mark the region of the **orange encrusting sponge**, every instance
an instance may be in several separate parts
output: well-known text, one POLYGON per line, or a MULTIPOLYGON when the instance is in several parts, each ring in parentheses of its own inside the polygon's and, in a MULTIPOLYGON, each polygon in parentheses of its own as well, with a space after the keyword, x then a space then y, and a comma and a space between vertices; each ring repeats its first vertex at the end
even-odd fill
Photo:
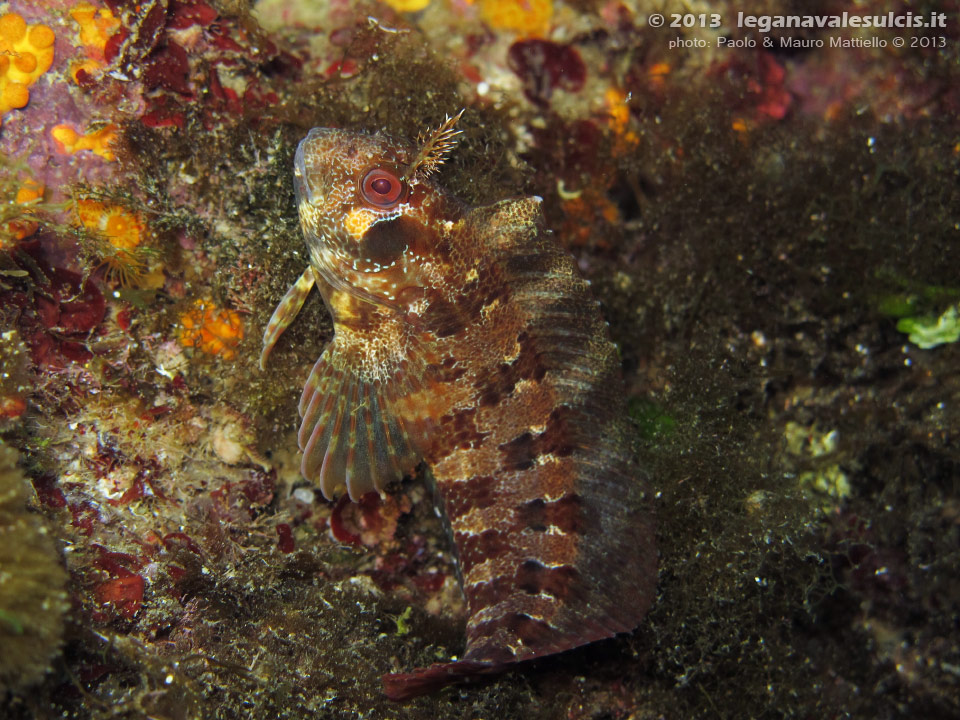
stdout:
POLYGON ((85 57, 74 61, 70 68, 70 76, 77 82, 81 70, 90 75, 94 75, 102 71, 106 65, 105 52, 108 39, 121 28, 120 20, 113 15, 109 8, 98 8, 88 2, 80 2, 69 11, 70 15, 79 26, 79 41, 85 57))
POLYGON ((211 300, 197 299, 194 307, 180 316, 180 327, 178 337, 181 344, 186 347, 196 347, 203 352, 212 355, 219 355, 225 360, 231 360, 235 355, 235 348, 243 337, 243 325, 239 314, 234 311, 216 307, 211 300))
POLYGON ((119 128, 114 124, 109 124, 97 130, 91 131, 81 135, 72 126, 65 124, 58 124, 50 132, 56 146, 57 151, 63 154, 73 154, 82 150, 89 150, 108 161, 114 161, 116 158, 110 146, 115 139, 119 128))

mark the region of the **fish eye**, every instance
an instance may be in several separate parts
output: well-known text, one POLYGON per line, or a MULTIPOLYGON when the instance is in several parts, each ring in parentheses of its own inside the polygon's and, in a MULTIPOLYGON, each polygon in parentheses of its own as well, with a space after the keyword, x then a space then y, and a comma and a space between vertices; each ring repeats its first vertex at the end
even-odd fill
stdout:
POLYGON ((389 208, 397 204, 404 192, 405 186, 401 179, 391 172, 382 168, 375 168, 368 171, 364 176, 360 184, 361 195, 365 201, 376 207, 389 208))

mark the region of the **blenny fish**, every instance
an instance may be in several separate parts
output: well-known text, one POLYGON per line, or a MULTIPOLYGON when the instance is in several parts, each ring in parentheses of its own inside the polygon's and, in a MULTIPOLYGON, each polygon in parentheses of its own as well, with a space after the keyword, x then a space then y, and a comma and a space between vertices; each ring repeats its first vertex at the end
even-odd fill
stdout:
POLYGON ((468 611, 465 651, 460 659, 382 678, 388 698, 405 699, 472 677, 508 670, 522 663, 635 629, 656 593, 656 555, 653 522, 645 477, 632 460, 618 355, 598 306, 572 259, 541 226, 541 197, 520 197, 471 208, 441 188, 431 178, 457 142, 456 115, 412 145, 385 135, 315 127, 298 145, 294 175, 301 226, 309 249, 310 265, 283 298, 266 327, 261 365, 316 284, 333 319, 335 334, 310 373, 299 403, 301 471, 329 500, 346 491, 354 501, 426 465, 434 479, 436 501, 452 538, 468 611))

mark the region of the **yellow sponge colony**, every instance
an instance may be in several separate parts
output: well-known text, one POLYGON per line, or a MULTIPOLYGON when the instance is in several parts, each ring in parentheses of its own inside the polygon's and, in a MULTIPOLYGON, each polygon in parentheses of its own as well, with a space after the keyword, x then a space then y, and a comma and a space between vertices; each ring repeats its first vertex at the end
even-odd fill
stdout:
POLYGON ((7 13, 0 17, 0 117, 13 109, 24 107, 29 100, 29 86, 51 67, 53 61, 55 36, 52 30, 45 25, 40 24, 28 26, 23 17, 16 13, 7 13))
POLYGON ((537 37, 546 35, 549 30, 553 12, 553 0, 480 0, 480 14, 483 20, 492 28, 514 31, 522 36, 537 37))

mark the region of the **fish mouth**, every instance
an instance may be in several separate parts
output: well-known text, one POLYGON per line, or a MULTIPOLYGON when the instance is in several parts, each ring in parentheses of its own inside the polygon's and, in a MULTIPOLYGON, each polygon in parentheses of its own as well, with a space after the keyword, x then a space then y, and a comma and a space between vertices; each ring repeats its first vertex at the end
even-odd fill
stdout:
POLYGON ((295 156, 294 165, 295 190, 298 203, 305 202, 312 204, 319 199, 314 192, 308 179, 309 178, 308 171, 306 167, 305 155, 308 151, 307 144, 315 137, 315 133, 319 129, 315 128, 298 144, 295 156))
POLYGON ((301 216, 301 227, 309 255, 311 265, 319 276, 333 289, 344 292, 366 302, 400 311, 401 306, 363 288, 361 279, 365 273, 357 269, 350 255, 341 251, 336 240, 325 234, 321 228, 311 227, 301 216))
POLYGON ((329 128, 313 128, 298 144, 294 158, 294 174, 298 200, 303 199, 312 204, 322 204, 327 194, 321 190, 331 182, 329 158, 334 154, 338 136, 342 134, 341 130, 329 128))

